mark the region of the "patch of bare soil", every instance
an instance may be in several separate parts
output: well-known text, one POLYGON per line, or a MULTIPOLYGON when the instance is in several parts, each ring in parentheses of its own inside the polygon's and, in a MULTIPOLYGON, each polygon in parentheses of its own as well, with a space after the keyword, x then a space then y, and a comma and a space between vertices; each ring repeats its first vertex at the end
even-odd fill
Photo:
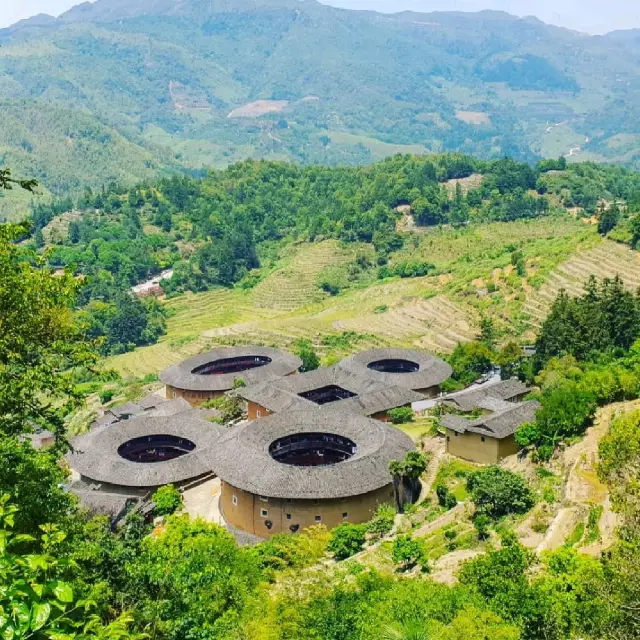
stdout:
POLYGON ((487 125, 491 124, 491 119, 489 114, 483 112, 469 111, 461 111, 456 111, 456 118, 466 123, 478 126, 483 125, 487 125))
POLYGON ((563 507, 558 513, 548 530, 542 541, 536 549, 537 553, 556 549, 563 545, 569 535, 574 529, 580 518, 579 510, 575 507, 563 507))
POLYGON ((282 112, 288 105, 290 101, 284 100, 259 100, 234 109, 228 116, 228 118, 256 118, 269 113, 282 112))
POLYGON ((457 582, 457 574, 462 563, 480 555, 483 551, 475 549, 464 549, 452 552, 441 557, 434 565, 430 577, 435 581, 443 584, 452 585, 457 582))
POLYGON ((481 185, 483 178, 482 174, 475 173, 470 176, 463 178, 449 180, 445 183, 450 195, 454 194, 458 183, 461 186, 463 194, 467 195, 470 190, 478 188, 481 185))
POLYGON ((598 524, 600 537, 599 541, 584 548, 585 552, 596 555, 611 545, 615 538, 616 516, 611 508, 607 487, 600 482, 597 475, 598 453, 599 442, 608 431, 612 420, 619 415, 640 408, 640 401, 634 401, 609 405, 599 410, 593 426, 588 429, 583 440, 565 450, 561 459, 562 464, 568 471, 562 506, 550 526, 544 540, 537 546, 537 551, 556 549, 564 543, 580 520, 584 521, 589 508, 595 506, 602 506, 602 514, 598 524))

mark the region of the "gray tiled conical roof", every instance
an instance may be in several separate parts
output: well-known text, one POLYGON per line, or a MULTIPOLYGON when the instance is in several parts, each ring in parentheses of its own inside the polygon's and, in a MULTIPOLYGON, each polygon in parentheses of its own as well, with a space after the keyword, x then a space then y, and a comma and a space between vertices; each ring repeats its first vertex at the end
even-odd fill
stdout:
POLYGON ((241 379, 248 385, 271 381, 292 374, 302 365, 302 361, 296 356, 287 352, 270 347, 250 346, 241 347, 227 347, 216 349, 207 353, 201 354, 169 367, 160 374, 160 379, 163 383, 179 389, 194 391, 227 391, 233 388, 235 379, 241 379), (265 357, 271 360, 268 364, 240 372, 215 375, 202 375, 192 372, 199 367, 221 359, 257 356, 265 357))
POLYGON ((211 450, 211 467, 224 482, 248 492, 267 497, 290 499, 332 499, 364 494, 385 486, 391 482, 388 466, 390 461, 403 459, 407 453, 415 448, 411 439, 401 431, 382 422, 354 414, 310 410, 277 414, 236 427, 223 434, 217 446, 211 450), (278 462, 269 454, 269 446, 279 438, 302 433, 327 433, 348 438, 357 445, 356 453, 347 460, 326 466, 299 466, 278 462))
POLYGON ((168 417, 141 417, 97 429, 72 440, 73 452, 67 456, 71 468, 88 478, 100 482, 129 487, 154 487, 171 483, 179 483, 211 471, 210 460, 210 448, 215 447, 223 430, 220 426, 203 420, 193 415, 183 413, 168 417), (118 447, 132 439, 152 435, 167 435, 188 439, 196 445, 194 450, 172 460, 150 463, 133 462, 122 457, 118 452, 118 447))

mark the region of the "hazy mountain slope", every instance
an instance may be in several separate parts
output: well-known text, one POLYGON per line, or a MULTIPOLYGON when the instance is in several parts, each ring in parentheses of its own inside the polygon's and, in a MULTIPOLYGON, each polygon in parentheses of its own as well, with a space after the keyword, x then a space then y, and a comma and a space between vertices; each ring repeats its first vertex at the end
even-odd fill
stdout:
MULTIPOLYGON (((30 110, 57 106, 55 122, 62 123, 80 111, 123 136, 127 149, 114 147, 116 138, 101 136, 96 152, 102 152, 91 183, 129 172, 136 178, 174 163, 191 168, 224 164, 246 156, 294 159, 309 162, 343 163, 366 162, 380 156, 385 143, 422 145, 427 151, 458 150, 489 157, 507 154, 520 158, 571 153, 577 157, 638 163, 639 49, 635 35, 619 32, 603 37, 592 37, 499 12, 384 15, 331 8, 309 0, 102 0, 77 6, 55 21, 41 16, 0 32, 0 88, 4 96, 22 99, 30 110), (149 163, 149 144, 166 149, 149 163)), ((78 155, 67 171, 70 178, 49 183, 55 190, 76 186, 83 155, 78 155)), ((16 168, 27 169, 37 160, 28 157, 38 152, 22 145, 16 168)), ((8 124, 0 118, 0 139, 8 138, 8 124)), ((25 117, 26 137, 33 126, 25 117)), ((6 149, 20 148, 9 141, 6 149)))

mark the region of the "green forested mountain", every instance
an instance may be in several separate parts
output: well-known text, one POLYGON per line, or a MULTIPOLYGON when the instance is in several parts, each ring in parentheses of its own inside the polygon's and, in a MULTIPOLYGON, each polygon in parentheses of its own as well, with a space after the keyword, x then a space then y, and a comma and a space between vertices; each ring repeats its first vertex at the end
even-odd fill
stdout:
POLYGON ((129 180, 133 182, 168 169, 220 166, 248 156, 295 160, 308 163, 349 164, 368 162, 398 151, 425 152, 458 150, 486 157, 506 155, 521 159, 568 154, 578 159, 613 160, 637 165, 640 136, 638 106, 640 52, 636 32, 618 32, 602 37, 592 37, 499 12, 384 15, 330 8, 312 0, 138 0, 102 0, 77 6, 58 19, 39 15, 0 32, 0 162, 34 178, 54 192, 129 180))

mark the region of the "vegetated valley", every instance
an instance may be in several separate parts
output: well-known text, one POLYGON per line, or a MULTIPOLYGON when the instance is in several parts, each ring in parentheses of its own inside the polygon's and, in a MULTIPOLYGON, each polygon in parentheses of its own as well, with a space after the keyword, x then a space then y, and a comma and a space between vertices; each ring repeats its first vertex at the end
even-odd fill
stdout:
MULTIPOLYGON (((6 637, 137 638, 465 638, 637 638, 638 577, 637 452, 640 415, 640 302, 639 297, 640 176, 631 169, 587 163, 570 165, 564 158, 528 164, 505 159, 488 161, 455 154, 426 156, 399 155, 367 167, 302 167, 279 162, 249 161, 197 178, 175 176, 130 187, 115 186, 32 206, 30 225, 2 224, 0 296, 3 322, 0 403, 3 419, 0 526, 6 545, 0 569, 11 588, 0 595, 6 637), (503 377, 526 380, 540 404, 535 420, 515 432, 522 454, 484 468, 446 454, 438 409, 400 412, 392 419, 416 443, 423 497, 400 516, 387 504, 366 525, 344 524, 331 531, 320 525, 244 548, 220 525, 191 517, 195 505, 169 485, 152 496, 161 520, 152 527, 135 511, 113 530, 107 517, 88 513, 64 487, 67 470, 59 462, 72 435, 83 433, 102 412, 162 388, 156 376, 165 366, 214 346, 252 343, 282 347, 299 354, 310 367, 329 365, 351 353, 376 346, 413 346, 444 356, 454 369, 445 390, 462 389, 500 365, 503 377), (36 449, 23 436, 45 428, 54 435, 53 447, 36 449), (151 296, 136 297, 134 287, 154 278, 151 296), (524 345, 535 345, 535 355, 525 355, 524 345)), ((18 189, 17 174, 2 171, 2 187, 18 189)), ((218 421, 237 407, 214 401, 218 421)))

